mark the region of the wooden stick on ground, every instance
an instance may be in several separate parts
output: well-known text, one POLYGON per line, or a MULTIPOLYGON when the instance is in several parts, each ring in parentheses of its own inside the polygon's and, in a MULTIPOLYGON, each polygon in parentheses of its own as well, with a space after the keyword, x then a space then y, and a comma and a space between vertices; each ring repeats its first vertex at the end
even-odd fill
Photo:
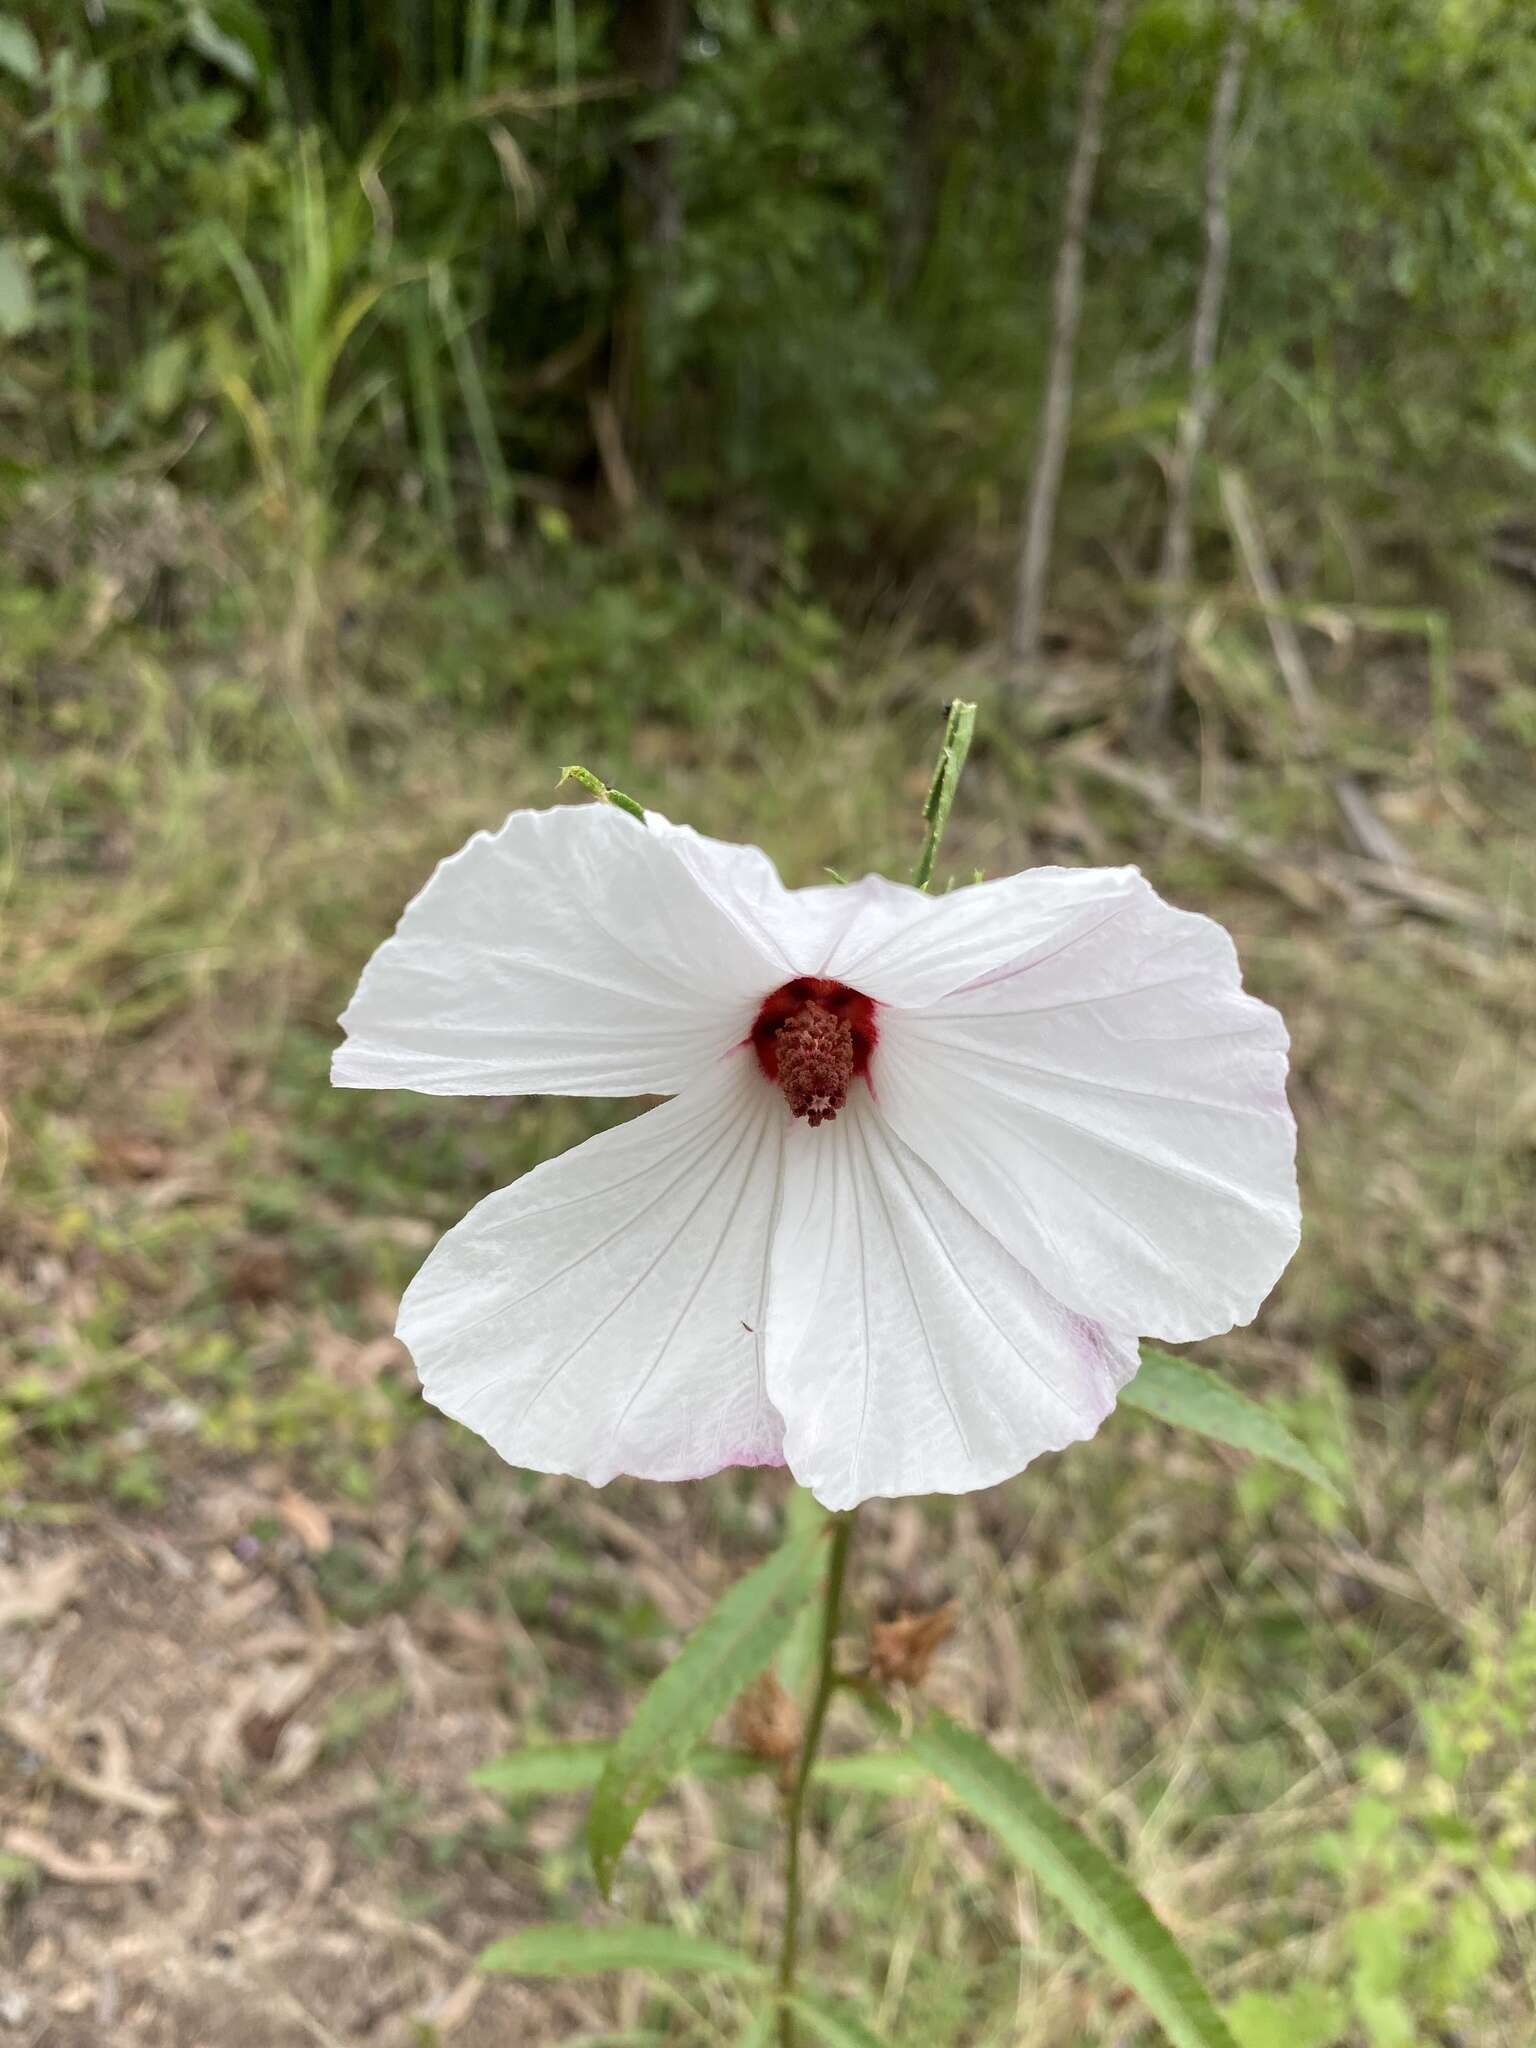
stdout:
MULTIPOLYGON (((1234 470, 1223 470, 1220 481, 1223 505, 1249 581, 1263 611, 1275 660, 1296 717, 1304 754, 1313 758, 1323 754, 1325 743, 1323 706, 1313 683, 1297 629, 1276 578, 1243 480, 1234 470)), ((1357 778, 1337 771, 1330 776, 1330 787, 1347 831, 1361 855, 1388 868, 1407 870, 1410 865, 1405 851, 1378 815, 1357 778)))
POLYGON ((1465 929, 1507 943, 1536 944, 1536 919, 1508 906, 1492 903, 1466 890, 1367 857, 1326 852, 1306 861, 1271 841, 1245 832, 1238 825, 1185 806, 1162 778, 1092 743, 1071 747, 1058 756, 1068 769, 1104 781, 1135 796, 1159 817, 1240 863, 1300 908, 1317 915, 1326 911, 1331 900, 1363 918, 1370 915, 1370 897, 1388 899, 1433 921, 1465 929))

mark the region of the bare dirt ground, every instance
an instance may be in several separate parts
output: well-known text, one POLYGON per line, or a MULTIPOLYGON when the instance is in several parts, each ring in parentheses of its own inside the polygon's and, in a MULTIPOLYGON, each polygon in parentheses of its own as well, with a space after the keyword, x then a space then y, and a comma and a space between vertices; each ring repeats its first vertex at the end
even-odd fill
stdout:
POLYGON ((0 1656, 6 1853, 35 1866, 41 1881, 8 1928, 0 2023, 16 2040, 43 2048, 92 2048, 111 2039, 149 2048, 285 2048, 323 2041, 508 2043, 592 2015, 579 1993, 544 1998, 472 1972, 477 1949, 530 1913, 529 1888, 477 1855, 416 1880, 433 1888, 431 1919, 402 1914, 399 1895, 415 1842, 500 1820, 500 1808, 465 1784, 468 1771, 513 1740, 499 1677, 499 1632, 470 1613, 444 1608, 339 1625, 317 1601, 306 1558, 331 1537, 326 1516, 259 1467, 245 1480, 214 1485, 175 1523, 104 1519, 76 1533, 29 1531, 10 1540, 0 1604, 11 1620, 0 1656), (384 1779, 413 1832, 370 1843, 384 1779), (274 1514, 283 1532, 257 1550, 246 1531, 274 1514), (349 1700, 360 1723, 355 1743, 333 1739, 349 1700))
MULTIPOLYGON (((555 1635, 539 1648, 512 1615, 454 1603, 430 1582, 467 1533, 446 1469, 462 1439, 429 1419, 407 1443, 385 1510, 337 1514, 297 1491, 270 1460, 197 1475, 169 1516, 84 1515, 72 1528, 22 1526, 6 1532, 0 1579, 0 1850, 29 1876, 14 1888, 0 1952, 0 2037, 33 2048, 286 2048, 353 2041, 393 2048, 609 2038, 641 2016, 642 1984, 528 1986, 476 1973, 473 1959, 489 1940, 550 1913, 551 1896, 589 1897, 578 1799, 547 1799, 515 1837, 500 1803, 468 1782, 471 1771, 540 1726, 550 1695, 548 1650, 573 1687, 564 1735, 609 1733, 619 1712, 608 1673, 555 1607, 555 1635), (406 1607, 344 1623, 317 1593, 316 1567, 343 1542, 388 1584, 408 1554, 425 1586, 406 1607)), ((597 1606, 644 1602, 671 1632, 687 1628, 729 1578, 702 1491, 684 1511, 676 1491, 613 1503, 558 1480, 503 1498, 509 1521, 527 1517, 530 1556, 557 1526, 583 1542, 597 1606)), ((925 1561, 921 1515, 913 1506, 874 1509, 864 1528, 866 1602, 932 1604, 954 1580, 944 1560, 925 1561)), ((734 1831, 713 1800, 695 1786, 643 1822, 640 1853, 684 1899, 698 1892, 734 1831)), ((977 1626, 949 1657, 940 1693, 977 1702, 997 1683, 997 1630, 977 1626)), ((748 1917, 773 1919, 777 1871, 754 1857, 745 1880, 748 1917)), ((776 1522, 782 1481, 768 1474, 748 1514, 765 1536, 776 1522)), ((774 1798, 767 1784, 731 1788, 732 1805, 765 1820, 774 1798)), ((812 1891, 836 1928, 835 1868, 826 1865, 812 1891)), ((992 1564, 973 1508, 964 1515, 965 1542, 992 1564)), ((1006 1627, 1005 1683, 1021 1684, 1018 1649, 1006 1627)))

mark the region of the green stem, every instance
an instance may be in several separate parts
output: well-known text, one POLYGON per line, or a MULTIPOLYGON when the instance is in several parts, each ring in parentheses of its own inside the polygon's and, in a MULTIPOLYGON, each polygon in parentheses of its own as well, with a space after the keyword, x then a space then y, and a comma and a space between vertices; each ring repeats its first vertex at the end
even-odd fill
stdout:
POLYGON ((795 1775, 786 1798, 785 1916, 777 1982, 782 2003, 779 2018, 779 2048, 794 2048, 795 2030, 793 2014, 787 2001, 794 1991, 798 1961, 801 1906, 801 1846, 807 1792, 828 1708, 837 1683, 834 1654, 854 1518, 852 1511, 835 1518, 824 1587, 817 1684, 806 1723, 795 1775))
POLYGON ((913 883, 919 890, 927 888, 973 735, 977 712, 975 703, 957 700, 948 706, 944 737, 923 811, 927 829, 923 848, 913 876, 913 883))

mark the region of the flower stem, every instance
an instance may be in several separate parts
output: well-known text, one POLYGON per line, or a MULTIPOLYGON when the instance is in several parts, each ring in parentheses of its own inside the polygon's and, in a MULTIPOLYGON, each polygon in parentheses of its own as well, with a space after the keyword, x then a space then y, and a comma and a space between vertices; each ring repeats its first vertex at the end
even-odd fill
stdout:
POLYGON ((948 706, 944 736, 923 812, 927 827, 923 848, 913 876, 913 885, 922 890, 928 886, 960 777, 972 740, 977 712, 976 703, 957 700, 948 706))
POLYGON ((834 1518, 824 1587, 817 1682, 807 1718, 796 1770, 786 1796, 785 1915, 777 1981, 781 2005, 779 2017, 779 2048, 794 2048, 795 2030, 793 2014, 787 1999, 794 1993, 798 1961, 801 1906, 801 1846, 807 1791, 828 1708, 837 1682, 834 1657, 854 1516, 851 1511, 834 1518))

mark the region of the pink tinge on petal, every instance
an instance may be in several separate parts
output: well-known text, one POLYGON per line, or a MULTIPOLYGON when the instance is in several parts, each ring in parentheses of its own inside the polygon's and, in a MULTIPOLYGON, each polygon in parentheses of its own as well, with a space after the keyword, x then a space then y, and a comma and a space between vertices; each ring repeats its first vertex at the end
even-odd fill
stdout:
POLYGON ((679 1475, 682 1482, 703 1480, 732 1469, 784 1469, 786 1461, 781 1453, 765 1453, 758 1450, 745 1450, 725 1455, 719 1463, 699 1472, 679 1475))
POLYGON ((771 1450, 755 1447, 743 1447, 727 1455, 718 1469, 747 1468, 783 1468, 785 1464, 781 1440, 779 1445, 771 1450))
POLYGON ((783 1469, 786 1463, 780 1445, 771 1448, 758 1444, 738 1446, 722 1452, 717 1460, 696 1471, 684 1472, 675 1475, 679 1483, 700 1481, 732 1469, 783 1469))
POLYGON ((1116 1338, 1104 1324, 1077 1313, 1063 1310, 1063 1331, 1074 1357, 1100 1384, 1104 1398, 1112 1401, 1120 1383, 1116 1368, 1118 1360, 1123 1356, 1124 1337, 1116 1338))
POLYGON ((1291 1111, 1285 1077, 1281 1075, 1257 1079, 1248 1092, 1247 1099, 1253 1109, 1266 1113, 1289 1117, 1291 1111))

